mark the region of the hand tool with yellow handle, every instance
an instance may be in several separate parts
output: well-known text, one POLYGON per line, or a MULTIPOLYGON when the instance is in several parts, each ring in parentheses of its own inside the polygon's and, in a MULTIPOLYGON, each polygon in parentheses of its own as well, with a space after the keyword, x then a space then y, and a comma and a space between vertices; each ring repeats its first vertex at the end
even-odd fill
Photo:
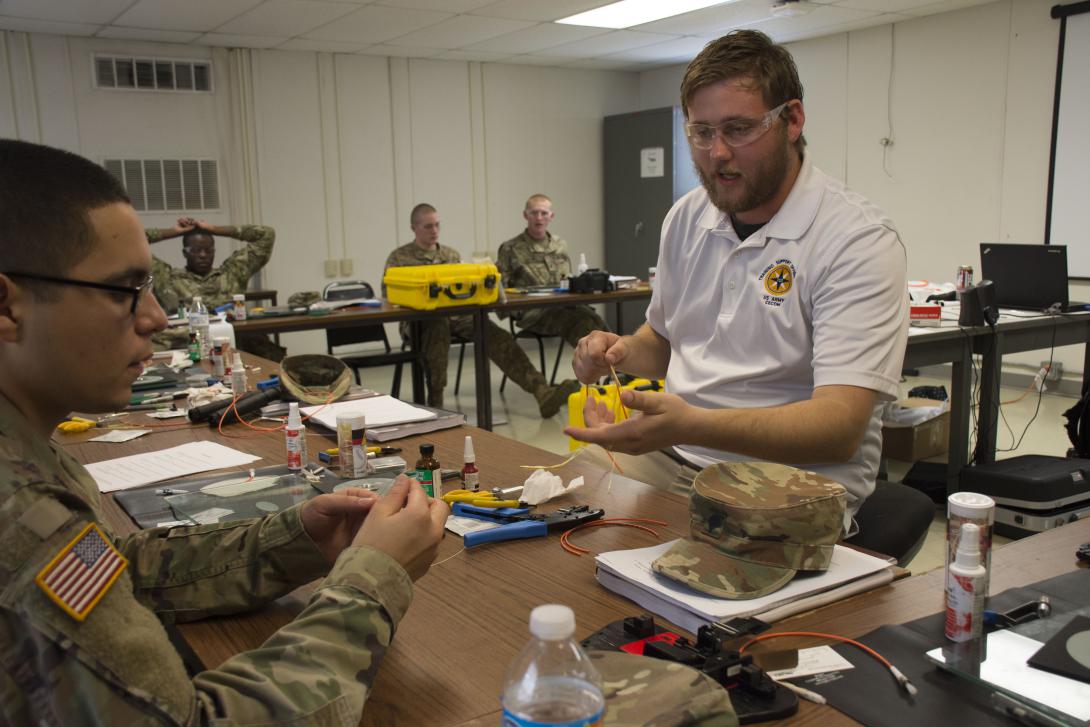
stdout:
POLYGON ((79 417, 70 417, 69 419, 59 423, 56 428, 67 433, 80 433, 85 432, 98 425, 95 421, 79 417))

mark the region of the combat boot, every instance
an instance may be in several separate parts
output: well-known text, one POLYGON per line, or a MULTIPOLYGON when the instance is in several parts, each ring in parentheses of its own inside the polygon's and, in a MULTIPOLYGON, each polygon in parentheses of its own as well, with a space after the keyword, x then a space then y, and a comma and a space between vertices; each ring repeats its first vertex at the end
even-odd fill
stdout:
POLYGON ((542 418, 550 418, 558 413, 562 405, 566 403, 570 394, 577 392, 582 387, 578 381, 571 379, 563 381, 560 385, 553 386, 543 385, 535 390, 535 397, 539 405, 539 410, 542 418))

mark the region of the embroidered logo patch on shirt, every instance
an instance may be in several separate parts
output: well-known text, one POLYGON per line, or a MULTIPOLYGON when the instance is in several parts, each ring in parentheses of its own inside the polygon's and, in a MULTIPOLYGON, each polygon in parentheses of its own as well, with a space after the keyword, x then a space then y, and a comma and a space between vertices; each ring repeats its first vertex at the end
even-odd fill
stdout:
POLYGON ((765 292, 762 296, 763 301, 767 306, 778 307, 782 305, 785 297, 792 288, 796 275, 796 269, 789 259, 779 259, 765 268, 760 276, 765 292))
POLYGON ((45 566, 35 579, 39 587, 68 614, 77 621, 83 621, 116 580, 127 565, 127 561, 103 534, 96 524, 90 523, 45 566))

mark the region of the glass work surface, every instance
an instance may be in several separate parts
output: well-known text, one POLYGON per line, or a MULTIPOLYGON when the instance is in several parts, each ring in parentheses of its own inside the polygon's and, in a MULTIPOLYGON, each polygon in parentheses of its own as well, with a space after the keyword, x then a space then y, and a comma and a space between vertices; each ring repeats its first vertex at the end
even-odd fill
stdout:
POLYGON ((1057 724, 1079 726, 1090 720, 1090 684, 1029 666, 1026 661, 1039 650, 1053 633, 1057 633, 1075 614, 1068 614, 1062 618, 1046 619, 1033 623, 1033 637, 1007 629, 997 630, 979 639, 959 644, 951 643, 925 653, 927 658, 950 672, 1003 693, 1051 718, 1057 724), (1042 633, 1046 624, 1048 633, 1042 633))
POLYGON ((198 489, 168 495, 164 498, 178 520, 191 522, 202 525, 274 514, 325 492, 334 492, 349 487, 366 489, 382 494, 391 486, 393 479, 375 477, 340 481, 333 485, 327 480, 316 481, 298 474, 272 474, 253 477, 228 478, 208 483, 198 489))

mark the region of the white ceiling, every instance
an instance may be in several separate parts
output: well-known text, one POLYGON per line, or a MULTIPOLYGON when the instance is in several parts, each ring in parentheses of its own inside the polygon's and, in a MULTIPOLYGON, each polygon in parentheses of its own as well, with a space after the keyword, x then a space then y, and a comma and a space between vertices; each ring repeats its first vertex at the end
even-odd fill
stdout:
POLYGON ((219 46, 281 49, 640 71, 690 60, 705 43, 736 27, 761 29, 781 43, 878 25, 985 3, 993 0, 811 0, 812 12, 792 18, 773 17, 770 7, 773 0, 738 0, 623 30, 612 30, 556 24, 555 19, 608 4, 605 0, 0 0, 0 28, 20 31, 219 46))

